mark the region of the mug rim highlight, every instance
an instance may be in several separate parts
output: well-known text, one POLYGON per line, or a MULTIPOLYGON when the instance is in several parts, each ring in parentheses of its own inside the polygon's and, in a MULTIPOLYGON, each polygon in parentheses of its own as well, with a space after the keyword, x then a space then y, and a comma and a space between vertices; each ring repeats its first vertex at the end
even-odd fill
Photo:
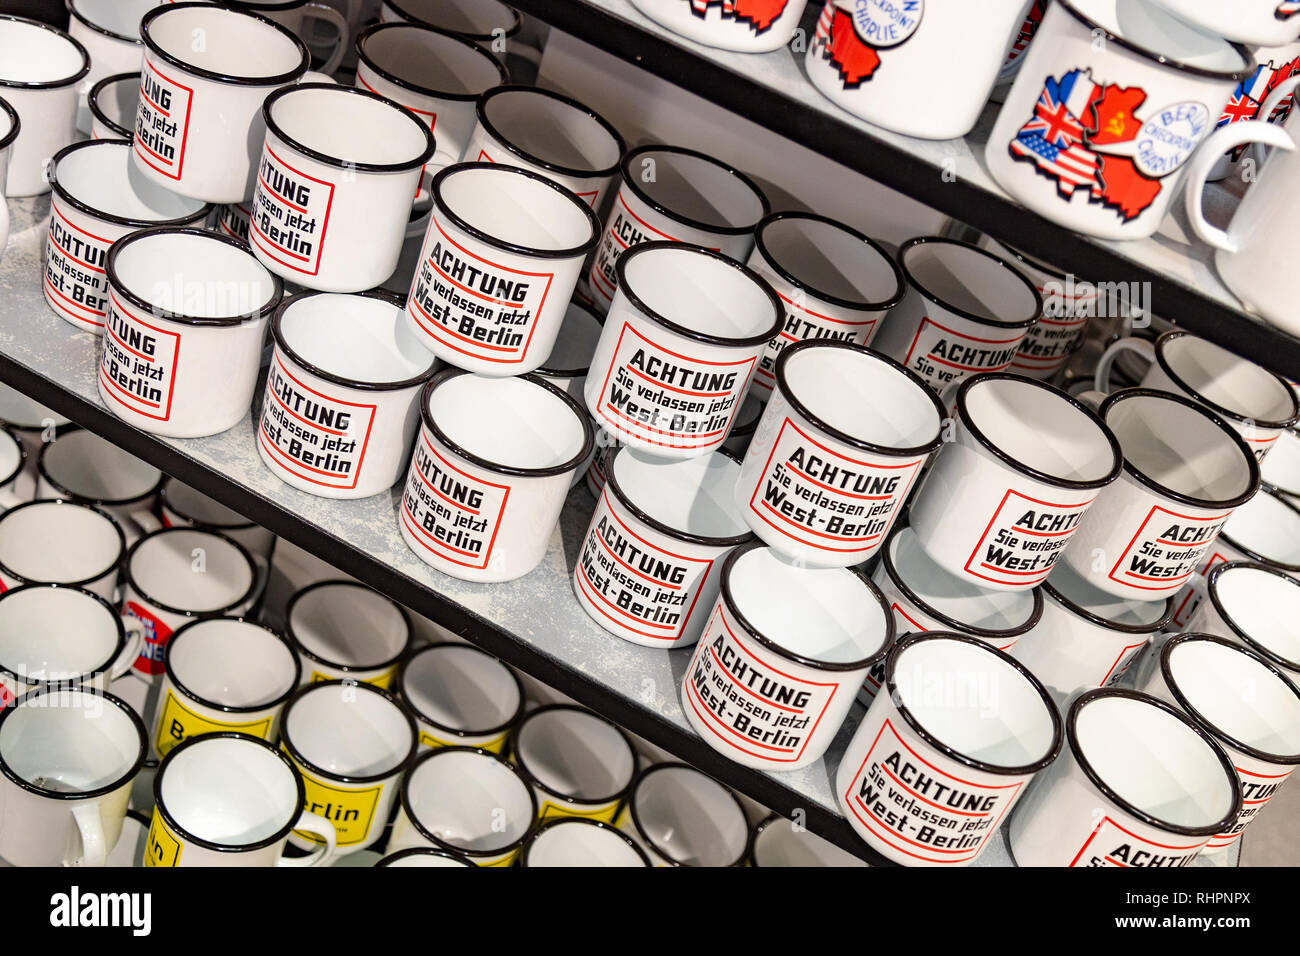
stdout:
POLYGON ((519 721, 526 707, 524 688, 521 680, 512 668, 476 646, 452 641, 441 641, 426 645, 406 655, 394 680, 397 695, 421 721, 443 732, 461 737, 483 736, 510 729, 519 721), (463 730, 450 727, 427 716, 411 701, 405 690, 405 678, 410 664, 416 657, 434 650, 447 647, 469 649, 488 658, 503 667, 514 681, 518 694, 518 706, 507 720, 495 726, 480 730, 463 730))
POLYGON ((430 33, 452 40, 486 59, 496 68, 502 85, 509 83, 510 79, 507 67, 490 53, 464 35, 427 24, 402 20, 393 22, 376 22, 357 34, 353 44, 358 59, 386 81, 411 92, 453 101, 474 102, 480 94, 438 91, 403 79, 380 66, 364 48, 364 41, 381 32, 392 29, 412 30, 430 33))
POLYGON ((9 127, 5 134, 0 137, 0 151, 7 149, 17 138, 21 130, 21 120, 15 108, 0 96, 0 110, 7 118, 9 122, 9 127))
POLYGON ((73 195, 58 177, 58 164, 73 153, 94 147, 132 148, 129 139, 89 139, 65 146, 55 154, 50 169, 49 182, 52 189, 60 199, 79 211, 95 219, 137 229, 144 229, 160 226, 184 226, 204 221, 212 211, 214 204, 205 202, 198 210, 191 214, 171 219, 145 220, 122 216, 98 210, 73 195))
MULTIPOLYGON (((99 97, 108 86, 134 78, 138 81, 142 74, 138 72, 124 72, 103 77, 92 86, 88 94, 88 107, 94 118, 115 133, 119 134, 119 138, 130 142, 133 137, 133 131, 108 118, 103 111, 99 103, 99 97)), ((0 142, 0 149, 4 147, 4 142, 0 142)))
POLYGON ((761 220, 771 213, 770 202, 758 184, 744 173, 700 151, 678 146, 652 143, 633 148, 626 153, 619 164, 623 185, 630 189, 638 199, 660 214, 674 221, 715 235, 736 236, 754 232, 761 220), (640 187, 631 171, 632 162, 637 157, 650 152, 669 153, 686 156, 705 161, 719 168, 739 181, 760 199, 760 214, 753 224, 739 226, 722 226, 706 223, 688 216, 674 212, 651 197, 640 187))
MULTIPOLYGON (((613 491, 619 502, 640 521, 654 530, 676 540, 708 547, 734 547, 755 540, 756 536, 752 530, 728 537, 711 537, 675 529, 650 515, 633 502, 615 478, 614 461, 623 450, 633 447, 624 445, 613 449, 606 472, 606 487, 613 491)), ((713 451, 697 457, 703 458, 715 453, 723 455, 739 468, 742 462, 736 455, 720 446, 713 451)), ((672 460, 656 459, 656 464, 671 464, 677 461, 689 461, 694 459, 672 460)))
POLYGON ((731 789, 697 768, 680 761, 669 761, 650 765, 641 770, 635 777, 626 803, 626 807, 637 833, 646 841, 657 855, 674 867, 685 867, 694 866, 676 858, 664 848, 660 847, 644 828, 636 807, 636 793, 643 781, 656 772, 672 769, 685 769, 704 777, 719 787, 732 801, 745 824, 745 839, 744 844, 737 858, 725 867, 742 867, 750 857, 753 835, 753 828, 749 826, 743 805, 731 789))
POLYGON ((1300 671, 1300 661, 1291 661, 1266 647, 1254 637, 1245 632, 1229 614, 1224 607, 1218 593, 1218 578, 1229 569, 1246 568, 1271 574, 1300 587, 1300 583, 1282 570, 1259 562, 1247 561, 1234 561, 1222 563, 1211 569, 1206 577, 1206 593, 1217 614, 1229 629, 1250 648, 1270 662, 1287 669, 1300 671))
POLYGON ((144 534, 131 546, 122 562, 123 574, 126 584, 136 592, 141 598, 162 611, 192 619, 202 619, 225 616, 228 612, 250 600, 257 591, 260 581, 256 562, 246 548, 222 532, 185 526, 163 528, 144 534), (139 585, 132 570, 133 558, 145 543, 165 535, 181 532, 212 536, 233 547, 247 563, 251 573, 250 584, 242 595, 221 607, 206 611, 196 611, 177 608, 158 600, 139 585))
POLYGON ((0 572, 23 583, 59 583, 66 587, 74 586, 83 587, 96 582, 111 572, 123 570, 127 552, 125 535, 117 521, 108 512, 93 504, 60 498, 54 499, 38 499, 22 503, 10 508, 0 515, 0 523, 6 517, 22 509, 40 505, 68 506, 90 510, 109 522, 117 535, 119 544, 116 558, 106 567, 98 573, 76 581, 64 582, 46 582, 34 581, 16 572, 0 561, 0 572))
POLYGON ((530 163, 563 175, 590 179, 610 177, 618 173, 623 155, 627 149, 626 142, 614 127, 597 112, 574 98, 543 88, 524 84, 504 82, 487 90, 477 96, 475 109, 477 120, 494 139, 509 151, 530 163), (617 157, 609 167, 597 170, 586 170, 567 166, 542 159, 525 150, 504 136, 487 115, 487 105, 496 96, 521 92, 539 95, 571 107, 591 118, 612 137, 617 148, 617 157))
POLYGON ((768 266, 785 281, 796 288, 808 289, 819 299, 842 308, 858 311, 885 311, 899 304, 905 295, 907 286, 903 273, 897 261, 880 243, 848 225, 826 216, 810 212, 788 210, 769 214, 760 221, 754 230, 755 246, 768 266), (787 220, 799 220, 827 225, 867 245, 890 266, 896 282, 895 292, 880 302, 864 302, 847 299, 813 288, 806 282, 797 278, 782 265, 770 252, 764 239, 764 233, 769 226, 787 220))
POLYGON ((224 617, 218 616, 190 621, 174 631, 171 637, 163 646, 163 659, 164 672, 178 692, 197 704, 225 713, 237 714, 257 712, 282 705, 297 690, 301 676, 301 664, 292 648, 282 635, 263 624, 245 617, 224 617), (207 699, 191 690, 177 676, 171 662, 171 652, 178 639, 198 626, 216 622, 233 622, 262 630, 284 646, 291 659, 294 671, 292 683, 284 693, 265 703, 253 705, 230 705, 217 703, 207 699))
MULTIPOLYGON (((403 21, 418 25, 441 29, 402 9, 396 0, 383 0, 383 5, 392 9, 403 21)), ((505 31, 504 36, 508 39, 518 33, 522 27, 522 18, 518 11, 504 3, 500 5, 512 14, 512 25, 505 31)), ((494 35, 490 33, 486 34, 466 32, 445 31, 457 36, 485 41, 494 39, 494 35)))
POLYGON ((465 866, 471 866, 475 865, 458 851, 453 851, 436 847, 424 846, 416 846, 407 848, 387 854, 374 863, 374 867, 388 867, 394 865, 396 861, 415 856, 435 856, 451 860, 465 866))
POLYGON ((409 650, 413 635, 410 617, 405 609, 386 595, 357 582, 339 578, 316 582, 295 592, 285 606, 284 623, 287 640, 293 650, 312 661, 347 673, 385 668, 401 660, 409 650), (293 612, 300 600, 311 593, 327 587, 344 587, 360 589, 381 598, 397 610, 405 630, 405 638, 398 652, 378 663, 365 665, 349 664, 328 660, 312 652, 298 638, 293 629, 293 612))
POLYGON ((0 593, 0 605, 9 596, 36 589, 65 591, 92 598, 102 606, 115 626, 117 638, 114 648, 103 662, 78 675, 53 679, 40 679, 18 674, 0 661, 0 673, 8 676, 17 682, 26 685, 31 689, 42 688, 66 688, 70 686, 83 686, 81 682, 100 674, 107 676, 110 667, 125 647, 127 638, 125 626, 120 610, 99 595, 82 587, 52 582, 29 582, 0 593))
POLYGON ((1015 329, 1031 327, 1042 317, 1044 307, 1041 294, 1033 283, 1026 276, 1005 260, 973 243, 940 236, 916 236, 906 241, 899 247, 897 260, 910 288, 914 289, 924 298, 934 302, 957 315, 973 323, 1005 329, 1015 329), (1026 287, 1034 299, 1035 307, 1030 317, 1023 320, 1005 320, 990 316, 980 315, 950 303, 918 282, 907 264, 906 253, 913 249, 927 244, 956 246, 973 251, 997 264, 1026 287))
POLYGON ((1133 624, 1126 624, 1109 620, 1079 605, 1051 585, 1050 577, 1037 586, 1068 611, 1090 623, 1108 630, 1126 634, 1149 636, 1166 629, 1172 618, 1174 610, 1174 596, 1164 599, 1165 609, 1162 615, 1151 625, 1133 624))
POLYGON ((604 821, 583 817, 563 816, 543 823, 536 827, 520 856, 518 864, 521 868, 529 865, 527 861, 536 840, 545 832, 557 826, 575 824, 593 826, 611 833, 618 837, 633 850, 646 867, 652 866, 650 859, 642 848, 624 832, 613 825, 604 821))
MULTIPOLYGON (((13 15, 0 15, 0 24, 9 21, 39 28, 52 33, 71 44, 82 56, 82 67, 75 73, 67 77, 54 80, 40 81, 23 81, 0 78, 0 88, 8 88, 25 90, 62 88, 78 82, 88 74, 91 68, 90 56, 84 45, 66 32, 46 23, 29 18, 13 15)), ((0 148, 7 144, 0 143, 0 148)))
POLYGON ((419 745, 418 728, 408 708, 389 692, 372 684, 340 679, 331 679, 307 684, 296 688, 281 713, 280 730, 280 743, 292 758, 313 774, 329 780, 348 784, 377 783, 408 770, 419 745), (405 719, 410 730, 411 744, 405 756, 387 770, 363 776, 342 774, 324 769, 309 761, 293 743, 288 731, 288 717, 294 704, 309 693, 323 689, 347 686, 354 690, 377 694, 394 706, 405 719))
POLYGON ((113 499, 92 498, 72 491, 50 474, 46 465, 46 455, 59 440, 80 433, 94 433, 83 427, 74 425, 53 441, 43 443, 37 458, 37 468, 39 475, 57 491, 60 498, 76 503, 89 504, 101 507, 122 507, 140 503, 158 494, 167 476, 159 470, 159 478, 150 488, 138 495, 127 498, 113 499))
POLYGON ((510 732, 508 751, 513 756, 517 770, 525 782, 569 803, 591 806, 608 804, 617 801, 620 805, 627 799, 638 776, 639 768, 639 758, 635 747, 626 733, 613 722, 586 708, 571 704, 547 704, 529 711, 510 732), (580 797, 560 792, 542 782, 527 766, 518 747, 519 738, 525 725, 537 715, 551 713, 558 711, 570 711, 599 721, 614 729, 626 745, 632 758, 632 771, 625 785, 612 795, 590 798, 580 797))
POLYGON ((300 64, 293 69, 277 75, 246 77, 224 74, 191 64, 164 50, 151 36, 149 30, 154 20, 171 11, 211 8, 212 3, 190 1, 186 2, 162 4, 143 15, 140 26, 141 40, 148 51, 165 62, 194 76, 216 82, 233 85, 270 87, 292 82, 310 69, 311 63, 310 53, 304 42, 286 28, 261 14, 248 9, 225 8, 225 12, 253 19, 273 28, 292 42, 300 54, 300 64))
POLYGON ((1185 337, 1215 345, 1182 329, 1174 329, 1161 334, 1152 345, 1158 365, 1171 380, 1190 395, 1195 395, 1198 402, 1206 406, 1224 418, 1270 429, 1287 429, 1300 422, 1300 401, 1287 383, 1274 373, 1265 368, 1257 366, 1276 381, 1292 402, 1293 414, 1284 420, 1274 421, 1255 419, 1241 413, 1233 411, 1209 399, 1192 387, 1178 375, 1164 354, 1164 349, 1169 343, 1185 337))
POLYGON ((114 40, 139 46, 142 42, 139 37, 131 37, 118 33, 91 21, 86 15, 77 9, 78 0, 65 0, 64 5, 70 15, 89 30, 114 40))

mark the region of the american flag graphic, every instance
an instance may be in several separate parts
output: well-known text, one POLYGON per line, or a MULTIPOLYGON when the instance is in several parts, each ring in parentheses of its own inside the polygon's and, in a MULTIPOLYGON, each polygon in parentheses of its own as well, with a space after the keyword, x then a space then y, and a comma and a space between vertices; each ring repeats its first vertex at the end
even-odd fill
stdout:
POLYGON ((1076 70, 1065 75, 1059 82, 1049 78, 1035 106, 1033 117, 1022 127, 1009 146, 1013 154, 1033 161, 1041 171, 1056 179, 1058 190, 1064 197, 1072 196, 1076 188, 1097 189, 1100 156, 1084 144, 1085 129, 1081 118, 1102 92, 1085 71, 1076 70))

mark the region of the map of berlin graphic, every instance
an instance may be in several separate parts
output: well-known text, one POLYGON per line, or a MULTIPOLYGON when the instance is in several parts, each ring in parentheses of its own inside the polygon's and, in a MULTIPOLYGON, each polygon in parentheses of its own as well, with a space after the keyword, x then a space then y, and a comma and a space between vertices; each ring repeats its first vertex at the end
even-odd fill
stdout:
POLYGON ((723 19, 733 19, 739 23, 748 24, 755 34, 761 34, 770 28, 785 10, 789 0, 688 0, 692 13, 701 19, 705 18, 710 7, 720 8, 723 19))

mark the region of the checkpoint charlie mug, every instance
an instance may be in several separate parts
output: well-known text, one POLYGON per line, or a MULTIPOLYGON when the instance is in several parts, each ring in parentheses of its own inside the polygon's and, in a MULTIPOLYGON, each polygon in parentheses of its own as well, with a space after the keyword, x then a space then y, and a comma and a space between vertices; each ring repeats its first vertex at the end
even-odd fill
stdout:
POLYGON ((855 833, 880 854, 904 866, 961 866, 970 864, 983 852, 1031 779, 1057 757, 1062 743, 1061 719, 1046 689, 1028 670, 1005 654, 976 639, 943 631, 902 638, 889 653, 885 676, 887 692, 876 696, 842 757, 834 784, 838 801, 855 833))
POLYGON ((711 747, 743 766, 775 771, 798 770, 820 759, 838 732, 870 670, 887 652, 894 636, 894 620, 880 592, 865 574, 846 568, 804 568, 757 542, 734 551, 722 566, 721 593, 704 628, 683 679, 681 694, 687 721, 711 747))
POLYGON ((984 148, 989 172, 1002 188, 1031 210, 1056 223, 1085 234, 1110 239, 1144 239, 1154 234, 1181 184, 1182 169, 1212 130, 1237 83, 1254 68, 1254 59, 1244 47, 1198 31, 1150 3, 1128 3, 1121 0, 1061 0, 1047 10, 984 148))
POLYGON ((1119 445, 1109 428, 1084 403, 1045 383, 1006 373, 985 373, 966 379, 956 391, 954 439, 943 444, 910 509, 909 520, 919 545, 945 570, 978 586, 1002 590, 1028 590, 1045 580, 1100 494, 1119 477, 1124 460, 1119 445))
POLYGON ((76 121, 81 82, 91 69, 89 56, 85 48, 69 35, 46 24, 14 16, 0 16, 0 96, 17 115, 22 134, 8 147, 8 173, 0 183, 0 195, 13 199, 41 195, 49 190, 48 169, 54 155, 76 139, 76 121))
POLYGON ((1006 261, 970 243, 938 237, 916 237, 902 244, 897 257, 909 287, 901 302, 892 309, 871 346, 913 371, 938 393, 978 371, 999 371, 1011 365, 1030 329, 1043 313, 1043 299, 1032 282, 1006 261))
POLYGON ((575 471, 590 453, 595 439, 589 418, 573 398, 534 374, 497 379, 446 368, 429 381, 421 394, 422 424, 400 504, 399 527, 405 541, 421 560, 454 577, 479 583, 512 580, 530 572, 543 559, 575 471))
POLYGON ((749 829, 743 806, 734 793, 696 769, 681 763, 656 763, 642 770, 615 825, 633 839, 656 867, 734 867, 743 865, 749 851, 749 829))
POLYGON ((433 376, 437 361, 416 339, 404 317, 403 300, 390 293, 374 290, 354 295, 307 292, 285 299, 270 322, 274 345, 258 432, 258 451, 263 462, 277 477, 294 487, 322 497, 346 499, 367 497, 390 489, 403 474, 418 425, 420 388, 433 376))
POLYGON ((1294 624, 1300 611, 1300 582, 1281 571, 1253 562, 1229 562, 1215 567, 1206 575, 1205 598, 1187 626, 1188 630, 1223 637, 1246 646, 1278 668, 1289 679, 1300 687, 1300 642, 1294 624))
POLYGON ((563 817, 541 825, 531 836, 521 852, 517 865, 521 867, 646 867, 651 865, 644 851, 625 833, 602 821, 583 818, 563 817))
POLYGON ((542 706, 530 711, 511 732, 510 753, 513 764, 534 791, 538 806, 537 812, 539 823, 558 817, 571 817, 612 823, 630 791, 637 772, 638 758, 632 742, 618 726, 594 713, 577 706, 559 704, 542 706))
POLYGON ((1242 808, 1241 786, 1232 765, 1208 733, 1172 706, 1147 694, 1115 688, 1090 690, 1073 700, 1066 717, 1067 747, 1052 767, 1039 777, 1012 817, 1008 831, 1011 854, 1019 866, 1104 867, 1173 867, 1189 865, 1210 839, 1232 827, 1242 808))
POLYGON ((766 345, 779 330, 785 313, 772 290, 754 271, 719 252, 681 242, 643 242, 620 256, 616 267, 619 281, 585 384, 586 405, 599 426, 626 444, 662 458, 689 458, 717 449, 725 442, 766 345))
POLYGON ((159 493, 159 510, 163 527, 185 526, 207 531, 215 531, 223 534, 245 547, 255 559, 262 563, 268 562, 276 539, 271 532, 176 479, 167 477, 159 493))
POLYGON ((242 202, 253 194, 264 125, 261 109, 266 97, 280 87, 298 82, 308 70, 311 56, 303 43, 284 27, 260 15, 201 2, 162 4, 144 16, 140 28, 145 47, 142 69, 140 98, 134 128, 134 158, 141 173, 161 185, 184 196, 220 203, 242 202), (196 30, 205 40, 199 49, 193 43, 196 30))
POLYGON ((117 602, 119 573, 126 553, 125 536, 119 525, 108 513, 94 506, 61 500, 41 500, 19 504, 0 515, 0 588, 7 590, 26 583, 54 583, 84 588, 111 602, 117 602))
POLYGON ((1300 35, 1300 10, 1295 3, 1282 0, 1240 0, 1228 6, 1211 0, 1150 0, 1155 4, 1187 23, 1212 36, 1218 36, 1255 46, 1275 46, 1296 40, 1300 35))
POLYGON ((398 661, 409 649, 412 633, 409 615, 402 607, 383 595, 351 580, 319 581, 294 594, 285 609, 285 633, 303 664, 302 683, 311 683, 329 679, 349 679, 387 688, 392 684, 398 661))
POLYGON ((102 866, 121 833, 132 782, 145 760, 145 733, 139 717, 122 699, 98 689, 40 687, 0 710, 0 858, 15 866, 102 866))
POLYGON ((144 178, 133 166, 130 143, 115 141, 90 141, 67 146, 55 155, 49 176, 53 193, 43 281, 46 302, 56 313, 81 330, 102 335, 108 308, 109 287, 105 267, 107 253, 114 242, 138 230, 158 226, 180 227, 203 224, 211 211, 209 204, 181 197, 144 178))
POLYGON ((71 429, 43 446, 37 461, 38 476, 35 499, 59 498, 98 506, 115 519, 131 544, 143 532, 156 530, 160 524, 151 511, 164 477, 159 470, 87 429, 71 429))
POLYGON ((781 49, 789 43, 799 25, 807 0, 771 0, 767 2, 715 4, 704 0, 690 0, 689 4, 668 0, 633 0, 633 6, 649 18, 675 33, 708 46, 742 53, 762 53, 781 49))
POLYGON ((412 711, 416 719, 421 747, 467 746, 480 748, 498 754, 504 752, 509 733, 524 713, 525 701, 522 683, 513 670, 472 645, 448 642, 429 645, 414 652, 401 665, 396 681, 396 694, 412 711))
POLYGON ((225 431, 246 416, 256 386, 266 326, 282 297, 283 281, 268 271, 240 242, 199 229, 161 227, 138 231, 112 245, 105 266, 110 290, 106 334, 101 337, 99 395, 114 414, 145 431, 170 437, 200 437, 225 431))
POLYGON ((106 76, 91 87, 88 96, 88 105, 91 116, 90 136, 92 140, 111 139, 132 140, 134 133, 134 125, 141 84, 141 74, 137 71, 106 76))
POLYGON ((305 790, 302 777, 287 756, 265 740, 240 733, 217 732, 184 741, 164 757, 155 777, 153 814, 143 864, 150 867, 211 866, 320 866, 329 862, 335 848, 335 828, 329 820, 304 809, 305 790), (307 857, 284 859, 281 855, 291 831, 305 831, 317 836, 321 844, 307 857))

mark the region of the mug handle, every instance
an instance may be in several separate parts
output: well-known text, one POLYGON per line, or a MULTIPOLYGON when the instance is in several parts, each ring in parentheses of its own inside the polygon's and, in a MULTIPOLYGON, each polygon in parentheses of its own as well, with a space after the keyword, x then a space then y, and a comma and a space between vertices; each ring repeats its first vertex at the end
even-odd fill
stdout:
POLYGON ((143 649, 145 630, 141 621, 132 615, 121 615, 122 620, 128 639, 121 653, 109 667, 108 677, 111 682, 132 671, 134 665, 143 649))
MULTIPOLYGON (((1230 124, 1215 131, 1198 148, 1187 169, 1184 201, 1189 223, 1197 237, 1209 245, 1229 253, 1236 253, 1240 247, 1240 236, 1214 226, 1205 219, 1203 211, 1203 194, 1209 174, 1218 157, 1236 147, 1250 143, 1294 150, 1297 144, 1284 128, 1261 120, 1251 120, 1245 122, 1230 124)), ((1283 81, 1266 100, 1269 111, 1287 95, 1293 93, 1300 82, 1300 76, 1292 76, 1283 81)))
POLYGON ((276 862, 276 866, 289 867, 311 867, 324 865, 333 857, 337 840, 335 828, 331 822, 325 818, 310 812, 302 811, 293 829, 301 829, 319 836, 325 841, 325 845, 318 848, 307 856, 298 858, 290 858, 282 857, 276 862))
POLYGON ((340 11, 323 3, 309 1, 304 8, 304 18, 326 21, 338 32, 333 51, 321 68, 322 73, 333 74, 339 67, 348 48, 350 37, 350 31, 347 20, 340 11))
POLYGON ((1104 397, 1109 394, 1110 388, 1109 382, 1112 366, 1119 354, 1125 351, 1133 352, 1150 364, 1156 361, 1154 346, 1146 340, 1138 337, 1125 337, 1114 341, 1104 352, 1097 363, 1094 379, 1094 389, 1104 397))
POLYGON ((101 868, 105 866, 108 850, 97 801, 82 801, 73 807, 72 814, 80 833, 82 844, 82 857, 77 860, 64 863, 68 866, 93 867, 101 868))

